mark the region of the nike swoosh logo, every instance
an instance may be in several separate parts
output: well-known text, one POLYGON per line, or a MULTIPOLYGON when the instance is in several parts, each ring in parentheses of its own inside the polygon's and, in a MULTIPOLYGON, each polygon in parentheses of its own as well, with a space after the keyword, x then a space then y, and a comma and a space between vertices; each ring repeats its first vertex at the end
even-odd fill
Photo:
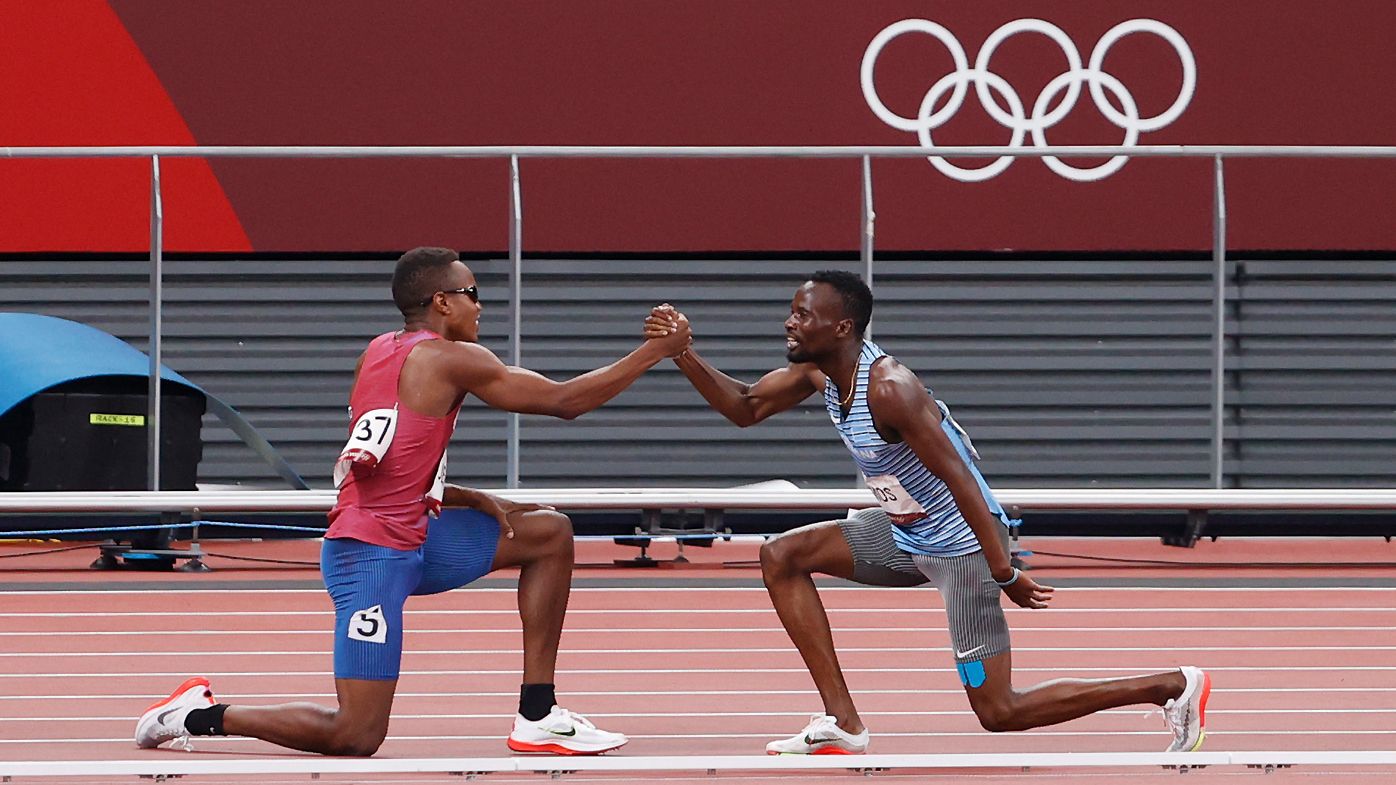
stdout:
POLYGON ((174 709, 167 710, 157 716, 157 723, 162 725, 166 722, 166 718, 170 715, 180 710, 176 708, 174 709))
POLYGON ((574 727, 565 732, 558 731, 552 730, 548 731, 554 735, 566 737, 571 737, 576 735, 576 728, 574 727))
POLYGON ((984 644, 973 648, 963 652, 956 651, 954 655, 958 658, 965 658, 975 653, 984 648, 988 645, 984 644))
POLYGON ((825 737, 816 738, 809 735, 804 736, 804 744, 811 745, 821 743, 828 743, 841 741, 837 738, 825 737))

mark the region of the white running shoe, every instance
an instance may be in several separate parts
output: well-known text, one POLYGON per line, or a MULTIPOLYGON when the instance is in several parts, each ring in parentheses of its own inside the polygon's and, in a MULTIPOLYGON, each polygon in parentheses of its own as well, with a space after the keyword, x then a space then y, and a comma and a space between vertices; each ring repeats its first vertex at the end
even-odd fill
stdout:
POLYGON ((858 734, 851 734, 838 727, 836 718, 828 715, 814 714, 805 728, 798 734, 790 738, 771 742, 766 745, 766 752, 771 755, 784 754, 812 754, 816 755, 837 754, 860 754, 866 752, 869 742, 869 734, 866 728, 858 734))
POLYGON ((1201 748, 1205 739, 1205 712, 1211 688, 1210 676, 1204 671, 1192 666, 1184 666, 1179 669, 1185 677, 1186 685, 1180 696, 1167 702, 1163 708, 1164 717, 1175 739, 1166 751, 1171 752, 1194 752, 1201 748))
POLYGON ((516 715, 512 731, 507 740, 508 747, 515 752, 550 753, 565 755, 577 755, 598 754, 619 748, 630 740, 625 735, 601 730, 586 718, 554 705, 550 714, 538 721, 529 721, 521 715, 516 715))
POLYGON ((185 681, 167 698, 152 705, 142 714, 136 726, 135 741, 139 748, 154 748, 167 741, 178 740, 187 746, 189 734, 185 726, 185 719, 192 710, 211 706, 216 703, 206 678, 196 677, 185 681))

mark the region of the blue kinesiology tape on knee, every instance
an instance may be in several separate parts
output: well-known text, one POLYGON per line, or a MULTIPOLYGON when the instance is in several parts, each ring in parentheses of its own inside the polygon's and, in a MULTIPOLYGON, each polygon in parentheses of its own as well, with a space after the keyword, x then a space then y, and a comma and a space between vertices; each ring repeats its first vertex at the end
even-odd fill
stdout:
POLYGON ((986 674, 982 662, 978 661, 964 663, 956 663, 956 668, 962 683, 972 688, 977 688, 983 685, 986 680, 986 674))

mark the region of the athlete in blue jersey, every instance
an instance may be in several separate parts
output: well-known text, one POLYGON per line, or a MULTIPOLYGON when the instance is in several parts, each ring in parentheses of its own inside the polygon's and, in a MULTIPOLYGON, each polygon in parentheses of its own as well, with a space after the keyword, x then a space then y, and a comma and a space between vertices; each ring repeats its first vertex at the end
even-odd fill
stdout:
MULTIPOLYGON (((674 361, 712 408, 744 428, 822 392, 830 417, 881 506, 842 521, 813 524, 769 540, 761 549, 762 575, 780 620, 804 659, 824 702, 825 714, 815 715, 801 734, 767 745, 770 754, 861 753, 868 748, 868 733, 856 711, 838 664, 828 620, 811 575, 818 572, 873 585, 935 584, 943 595, 955 662, 972 708, 984 728, 991 731, 1024 730, 1063 722, 1113 707, 1150 703, 1162 706, 1174 739, 1168 751, 1194 751, 1202 746, 1210 678, 1196 667, 1136 677, 1098 680, 1061 679, 1020 690, 1013 688, 1009 633, 998 595, 1026 608, 1046 608, 1053 591, 1012 566, 1007 547, 1006 518, 974 464, 976 456, 968 438, 912 371, 863 338, 872 313, 872 293, 857 275, 839 270, 816 273, 796 291, 785 326, 788 365, 748 385, 716 370, 691 347, 674 361)), ((674 317, 662 306, 650 316, 656 325, 674 317)))

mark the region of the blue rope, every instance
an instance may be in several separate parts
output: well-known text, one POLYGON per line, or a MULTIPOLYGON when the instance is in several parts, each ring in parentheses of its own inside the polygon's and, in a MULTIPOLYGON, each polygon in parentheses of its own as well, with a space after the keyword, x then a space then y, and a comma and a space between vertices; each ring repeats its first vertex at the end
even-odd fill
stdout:
POLYGON ((197 525, 192 523, 178 523, 176 524, 141 525, 130 526, 110 527, 72 528, 23 531, 10 531, 0 530, 0 537, 9 538, 14 538, 60 534, 91 533, 125 531, 153 530, 171 528, 187 528, 197 525))
POLYGON ((199 520, 191 522, 142 525, 52 529, 21 531, 10 531, 0 530, 0 538, 19 538, 40 536, 135 531, 145 531, 182 528, 192 528, 211 525, 235 528, 281 530, 320 533, 324 533, 327 529, 273 524, 243 523, 199 520))
POLYGON ((324 527, 308 527, 272 524, 227 522, 223 521, 202 520, 194 522, 194 525, 217 526, 233 528, 259 529, 309 532, 322 534, 328 530, 324 527))

